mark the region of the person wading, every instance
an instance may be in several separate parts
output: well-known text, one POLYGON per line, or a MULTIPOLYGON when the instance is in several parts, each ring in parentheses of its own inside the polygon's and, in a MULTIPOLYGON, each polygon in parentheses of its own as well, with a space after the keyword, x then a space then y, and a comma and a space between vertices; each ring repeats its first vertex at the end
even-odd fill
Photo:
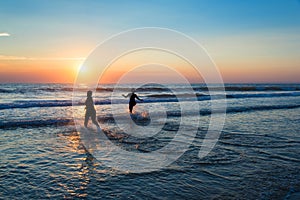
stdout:
POLYGON ((135 98, 136 99, 137 99, 141 101, 143 101, 143 99, 141 99, 134 93, 135 91, 135 89, 132 89, 132 92, 127 94, 128 95, 124 95, 123 93, 123 97, 128 98, 128 97, 130 98, 129 103, 129 112, 132 113, 133 108, 136 104, 135 98))
POLYGON ((86 107, 85 108, 86 111, 85 116, 84 126, 87 127, 87 126, 89 119, 90 118, 91 118, 93 123, 98 127, 99 127, 99 125, 96 119, 96 111, 95 109, 93 100, 92 95, 92 91, 87 91, 87 98, 85 102, 86 107))

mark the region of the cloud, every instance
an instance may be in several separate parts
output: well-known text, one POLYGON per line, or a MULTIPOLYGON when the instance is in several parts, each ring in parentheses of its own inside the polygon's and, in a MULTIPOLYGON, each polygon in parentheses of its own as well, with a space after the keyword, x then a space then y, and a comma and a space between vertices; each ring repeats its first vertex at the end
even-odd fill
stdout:
POLYGON ((72 60, 78 60, 82 61, 86 58, 82 57, 77 58, 75 57, 28 57, 18 56, 14 56, 0 55, 0 60, 5 61, 25 61, 55 61, 72 60))
POLYGON ((10 36, 10 34, 5 32, 0 32, 0 37, 3 36, 10 36))

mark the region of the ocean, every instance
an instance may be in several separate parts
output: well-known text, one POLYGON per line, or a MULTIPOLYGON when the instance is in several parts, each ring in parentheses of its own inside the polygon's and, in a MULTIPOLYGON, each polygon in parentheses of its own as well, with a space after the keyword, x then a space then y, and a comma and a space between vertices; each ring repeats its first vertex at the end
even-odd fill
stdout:
MULTIPOLYGON (((97 116, 101 129, 111 144, 133 154, 145 156, 162 148, 171 142, 179 130, 188 136, 191 130, 195 130, 195 136, 186 141, 177 141, 176 146, 179 142, 189 144, 182 154, 168 165, 152 171, 138 172, 122 171, 122 166, 115 167, 106 165, 110 162, 115 163, 122 162, 113 155, 100 159, 83 144, 82 139, 84 132, 77 126, 83 126, 85 110, 83 104, 86 98, 87 87, 76 88, 76 93, 73 93, 73 84, 0 84, 0 199, 7 199, 118 199, 299 199, 300 186, 300 84, 225 84, 226 96, 219 95, 222 89, 217 86, 210 86, 211 94, 205 84, 192 84, 192 93, 180 84, 170 84, 166 85, 150 84, 139 87, 133 84, 121 85, 116 92, 113 85, 99 85, 93 95, 97 116), (220 113, 211 111, 212 102, 226 101, 226 116, 224 126, 213 149, 202 159, 198 156, 208 130, 210 119, 220 113), (121 95, 126 94, 134 87, 137 95, 145 101, 137 101, 132 118, 141 135, 133 135, 134 129, 124 131, 129 122, 121 119, 128 119, 128 100, 121 95)), ((98 130, 89 120, 88 129, 93 133, 98 130)), ((139 157, 134 161, 139 162, 139 157)))

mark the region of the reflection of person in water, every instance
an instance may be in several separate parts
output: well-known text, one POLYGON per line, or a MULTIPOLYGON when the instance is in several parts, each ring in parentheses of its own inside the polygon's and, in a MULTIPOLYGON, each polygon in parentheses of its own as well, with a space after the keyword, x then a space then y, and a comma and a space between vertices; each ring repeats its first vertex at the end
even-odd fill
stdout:
POLYGON ((143 99, 141 99, 134 93, 135 91, 136 90, 132 89, 132 92, 127 94, 128 95, 122 95, 126 98, 128 97, 130 98, 129 105, 129 110, 131 114, 132 112, 133 107, 137 104, 136 103, 135 99, 137 99, 141 101, 143 101, 143 99))
POLYGON ((98 127, 99 127, 99 125, 96 119, 96 112, 93 101, 92 96, 92 91, 87 91, 87 98, 85 102, 86 108, 85 106, 86 111, 85 116, 84 126, 87 127, 88 121, 91 116, 91 118, 93 123, 98 127))

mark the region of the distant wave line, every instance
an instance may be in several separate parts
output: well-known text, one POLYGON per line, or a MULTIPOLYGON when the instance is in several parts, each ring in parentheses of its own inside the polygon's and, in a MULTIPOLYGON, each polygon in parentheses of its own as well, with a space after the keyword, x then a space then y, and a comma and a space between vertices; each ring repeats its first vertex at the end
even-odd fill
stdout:
MULTIPOLYGON (((77 106, 81 106, 85 104, 82 102, 75 102, 73 105, 72 100, 22 100, 18 101, 15 101, 11 103, 0 103, 0 110, 9 109, 20 108, 20 109, 24 108, 43 107, 62 107, 77 106)), ((158 94, 156 95, 150 95, 140 96, 144 99, 144 103, 165 103, 178 102, 179 99, 182 102, 194 101, 195 98, 190 98, 195 96, 195 94, 180 94, 176 96, 172 94, 158 94)), ((293 92, 289 93, 263 93, 245 94, 241 93, 237 94, 227 94, 226 97, 228 99, 253 98, 263 98, 286 97, 296 97, 300 96, 300 92, 293 92)), ((220 99, 224 96, 217 94, 211 97, 210 95, 202 94, 196 94, 197 98, 197 101, 205 101, 213 99, 220 99)), ((111 104, 111 100, 107 99, 108 100, 96 100, 94 105, 107 105, 111 104)), ((123 99, 112 99, 113 104, 128 104, 127 100, 123 99)))
MULTIPOLYGON (((245 91, 243 92, 257 91, 300 91, 300 85, 296 85, 268 86, 227 86, 223 87, 209 86, 210 87, 204 86, 197 86, 193 85, 192 87, 194 91, 198 92, 217 91, 245 91)), ((20 88, 8 89, 0 88, 0 93, 20 93, 24 94, 29 93, 34 93, 39 91, 48 92, 74 92, 72 91, 79 92, 86 92, 88 88, 83 88, 63 87, 45 87, 41 86, 39 87, 20 88)), ((172 90, 179 92, 183 92, 187 89, 184 87, 171 87, 169 88, 165 87, 149 86, 145 86, 147 87, 136 88, 136 92, 169 92, 172 90)), ((112 87, 100 87, 96 88, 96 92, 108 92, 119 91, 126 92, 130 91, 131 87, 120 87, 116 88, 112 87)))

